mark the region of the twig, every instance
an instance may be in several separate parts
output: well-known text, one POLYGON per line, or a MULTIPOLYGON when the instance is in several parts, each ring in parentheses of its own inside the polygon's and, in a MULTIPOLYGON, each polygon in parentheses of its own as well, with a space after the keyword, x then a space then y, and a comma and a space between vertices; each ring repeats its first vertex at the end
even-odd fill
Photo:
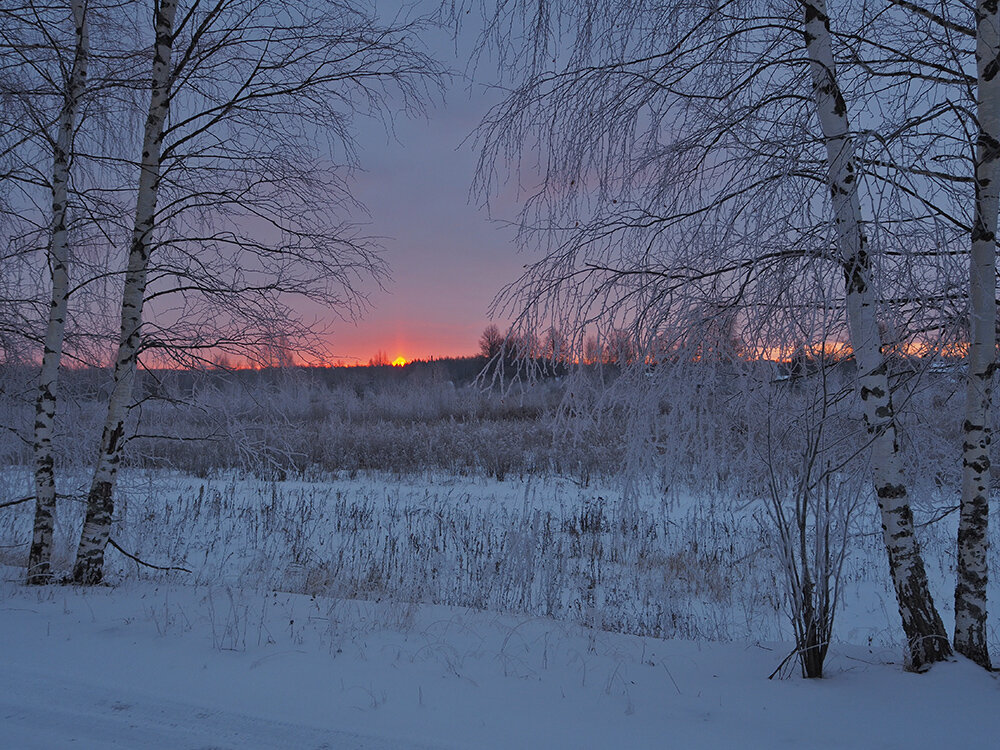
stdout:
MULTIPOLYGON (((29 496, 19 499, 0 503, 0 509, 36 500, 36 496, 29 496)), ((58 499, 80 501, 82 502, 82 496, 78 495, 73 495, 57 494, 56 497, 58 499)))
POLYGON ((938 522, 960 509, 960 505, 955 505, 944 510, 934 517, 928 520, 915 525, 918 527, 924 527, 938 522))
POLYGON ((796 648, 791 651, 781 662, 772 673, 768 677, 769 680, 773 679, 779 672, 788 662, 790 659, 798 654, 798 649, 796 648))
POLYGON ((178 571, 191 573, 191 570, 180 566, 158 566, 144 561, 123 549, 114 539, 109 538, 108 543, 122 554, 137 563, 150 568, 163 571, 178 571))
POLYGON ((35 500, 35 496, 29 496, 17 500, 9 501, 0 504, 0 508, 4 508, 24 503, 35 500))
MULTIPOLYGON (((937 523, 960 509, 960 505, 955 505, 941 511, 935 516, 925 521, 915 524, 915 528, 922 528, 937 523)), ((864 538, 869 537, 881 536, 883 532, 879 531, 858 533, 856 536, 864 538)))

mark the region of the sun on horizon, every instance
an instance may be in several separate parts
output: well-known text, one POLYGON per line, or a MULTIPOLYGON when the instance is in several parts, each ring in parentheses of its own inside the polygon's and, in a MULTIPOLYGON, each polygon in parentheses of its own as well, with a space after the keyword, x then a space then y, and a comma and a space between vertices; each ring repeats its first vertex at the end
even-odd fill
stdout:
POLYGON ((409 360, 402 356, 398 356, 398 357, 391 361, 392 366, 402 367, 408 364, 409 360))

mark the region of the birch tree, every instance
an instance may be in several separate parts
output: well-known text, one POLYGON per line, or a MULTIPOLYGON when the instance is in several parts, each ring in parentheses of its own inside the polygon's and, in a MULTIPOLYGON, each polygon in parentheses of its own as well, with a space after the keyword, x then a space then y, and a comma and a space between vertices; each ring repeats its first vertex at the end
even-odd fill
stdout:
POLYGON ((900 458, 895 413, 876 315, 877 309, 871 278, 871 262, 864 231, 858 188, 859 171, 849 124, 847 104, 837 81, 830 26, 825 0, 803 0, 806 51, 809 59, 816 107, 827 154, 829 188, 833 207, 835 240, 843 267, 850 339, 858 366, 858 385, 866 429, 872 437, 872 471, 887 552, 903 626, 908 640, 910 665, 916 669, 951 656, 947 635, 932 599, 908 501, 907 483, 900 458))
POLYGON ((441 69, 420 47, 416 35, 424 21, 402 17, 387 23, 349 3, 230 0, 182 3, 164 0, 154 4, 155 44, 151 98, 145 128, 134 224, 122 296, 120 340, 114 360, 114 384, 73 575, 79 583, 96 583, 103 579, 104 550, 110 537, 115 480, 129 434, 130 405, 141 357, 182 364, 202 362, 222 352, 260 359, 279 340, 299 349, 314 331, 288 301, 297 296, 349 317, 365 304, 358 282, 381 277, 385 270, 374 246, 346 218, 357 206, 350 194, 349 175, 356 158, 351 131, 354 116, 386 117, 391 105, 406 113, 418 109, 441 69))
POLYGON ((998 204, 1000 197, 1000 37, 1000 17, 996 0, 980 0, 976 7, 977 114, 978 136, 975 145, 975 198, 969 269, 970 310, 970 343, 964 431, 962 485, 957 556, 957 580, 955 594, 955 650, 988 669, 992 668, 986 640, 987 604, 986 600, 989 502, 991 487, 991 401, 992 381, 996 363, 996 247, 998 204))
POLYGON ((159 186, 159 173, 163 131, 169 109, 169 88, 171 81, 171 60, 175 35, 176 0, 157 0, 154 4, 154 40, 150 104, 144 132, 134 229, 128 256, 121 310, 121 331, 114 369, 114 385, 111 393, 94 476, 87 498, 87 511, 72 578, 79 583, 97 583, 102 579, 104 550, 109 538, 113 508, 112 494, 124 437, 124 425, 136 370, 148 258, 151 251, 153 222, 159 186))
POLYGON ((825 3, 799 0, 764 3, 731 1, 721 3, 499 4, 486 32, 512 80, 510 95, 487 116, 480 131, 483 148, 478 187, 488 194, 504 181, 503 162, 512 155, 519 185, 538 163, 538 186, 526 193, 521 240, 541 249, 541 256, 500 298, 501 309, 535 329, 551 320, 579 340, 592 324, 631 330, 647 358, 657 351, 687 351, 683 343, 710 331, 717 321, 736 318, 746 350, 760 352, 817 335, 805 321, 820 311, 836 312, 843 341, 849 341, 858 365, 858 388, 874 487, 911 667, 917 670, 950 654, 949 641, 932 599, 915 531, 900 446, 894 398, 879 327, 903 330, 902 338, 926 335, 940 325, 939 304, 950 292, 937 265, 959 232, 945 233, 910 185, 869 175, 861 165, 885 164, 901 139, 927 120, 926 112, 891 111, 872 95, 862 66, 852 70, 850 90, 839 79, 825 3), (869 121, 861 157, 848 117, 853 98, 861 96, 869 121), (527 151, 533 163, 515 160, 527 151))
POLYGON ((51 237, 49 247, 49 268, 51 279, 51 301, 44 343, 35 412, 34 437, 36 511, 28 564, 28 583, 48 583, 50 573, 56 489, 54 471, 53 437, 56 406, 56 395, 65 331, 70 289, 70 269, 68 221, 70 172, 74 150, 73 144, 78 120, 78 111, 85 87, 89 49, 88 11, 86 0, 72 0, 70 6, 75 34, 74 52, 65 86, 65 92, 56 127, 51 185, 52 204, 51 237))
POLYGON ((61 362, 68 342, 70 356, 79 363, 89 341, 103 337, 104 329, 90 315, 98 310, 90 285, 112 277, 106 258, 96 250, 95 236, 111 231, 118 210, 93 194, 95 165, 115 160, 118 152, 89 126, 120 122, 110 107, 105 111, 95 103, 114 87, 121 95, 129 86, 128 76, 121 76, 120 27, 108 33, 117 4, 108 5, 90 0, 46 4, 30 1, 0 7, 0 50, 6 63, 1 74, 5 102, 0 150, 9 203, 0 209, 5 248, 4 278, 21 296, 16 334, 25 341, 26 362, 40 362, 32 397, 34 420, 20 433, 34 452, 36 518, 29 552, 28 583, 49 582, 53 515, 56 498, 56 404, 61 362), (92 67, 91 32, 96 18, 98 23, 97 87, 90 84, 92 67), (73 295, 79 325, 72 326, 69 305, 73 295))
POLYGON ((924 208, 958 229, 964 246, 955 253, 969 262, 953 319, 962 322, 956 340, 969 347, 959 488, 961 492, 955 599, 955 649, 988 669, 990 664, 985 635, 988 534, 988 499, 991 489, 991 393, 995 354, 995 247, 997 191, 996 154, 998 108, 995 75, 997 60, 997 18, 993 3, 965 4, 942 3, 930 8, 904 0, 890 0, 896 14, 872 13, 863 36, 852 42, 853 51, 867 73, 883 81, 897 81, 907 94, 893 102, 894 106, 922 114, 921 136, 913 141, 918 147, 877 168, 887 181, 908 183, 908 189, 920 194, 924 208), (928 93, 914 96, 911 87, 921 80, 928 93))

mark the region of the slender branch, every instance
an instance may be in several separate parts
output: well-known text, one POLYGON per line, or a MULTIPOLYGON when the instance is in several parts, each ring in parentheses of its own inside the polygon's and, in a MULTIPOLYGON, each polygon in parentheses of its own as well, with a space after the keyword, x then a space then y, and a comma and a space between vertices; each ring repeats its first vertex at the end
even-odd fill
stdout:
POLYGON ((35 496, 34 495, 26 497, 16 500, 0 503, 0 508, 4 508, 13 506, 33 501, 35 500, 35 496))
POLYGON ((976 39, 976 33, 974 28, 959 24, 929 10, 909 0, 889 0, 890 3, 910 11, 917 15, 929 20, 940 27, 960 34, 973 39, 976 39))
POLYGON ((161 566, 149 563, 128 552, 121 547, 113 538, 109 538, 107 543, 126 557, 141 565, 152 569, 164 571, 177 571, 191 573, 190 569, 180 566, 161 566))

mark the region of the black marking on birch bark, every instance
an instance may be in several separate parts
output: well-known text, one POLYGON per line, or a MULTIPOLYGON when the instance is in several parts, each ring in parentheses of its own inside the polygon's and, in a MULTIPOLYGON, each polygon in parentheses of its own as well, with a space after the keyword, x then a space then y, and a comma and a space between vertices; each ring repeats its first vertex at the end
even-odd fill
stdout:
POLYGON ((959 586, 964 587, 964 591, 967 599, 971 593, 973 599, 979 598, 988 581, 987 575, 975 572, 964 565, 964 564, 959 567, 961 573, 959 586))
POLYGON ((863 401, 867 401, 869 397, 873 396, 879 399, 885 398, 886 394, 884 390, 881 386, 876 386, 870 387, 866 386, 862 386, 860 393, 860 397, 863 401))
MULTIPOLYGON (((993 161, 1000 157, 1000 142, 990 134, 980 129, 977 140, 977 147, 983 151, 980 157, 980 168, 983 163, 993 161)), ((988 185, 990 180, 981 178, 977 174, 977 182, 981 185, 988 185)), ((997 65, 995 61, 990 65, 997 65)))
POLYGON ((806 25, 814 21, 821 21, 828 27, 829 20, 826 14, 821 13, 818 7, 812 2, 804 2, 805 19, 806 25))
POLYGON ((87 585, 97 585, 103 582, 103 552, 96 555, 85 557, 79 560, 74 568, 73 581, 78 584, 87 585))
POLYGON ((116 452, 117 445, 123 434, 123 424, 119 422, 109 436, 108 445, 106 452, 106 454, 112 454, 116 452))
POLYGON ((113 508, 112 497, 112 483, 103 480, 93 486, 88 496, 87 518, 85 522, 81 545, 85 543, 88 547, 79 554, 73 573, 73 579, 76 583, 91 585, 100 583, 103 578, 103 567, 104 549, 108 539, 113 508))
MULTIPOLYGON (((896 499, 906 497, 907 492, 904 484, 897 484, 887 483, 876 488, 877 497, 881 499, 896 499)), ((903 505, 888 511, 900 515, 901 519, 905 517, 912 521, 912 514, 908 505, 903 505)))
POLYGON ((984 82, 991 82, 1000 70, 1000 62, 995 58, 990 61, 984 66, 982 75, 984 82))
POLYGON ((985 539, 986 527, 985 523, 988 512, 988 503, 984 494, 974 496, 970 504, 963 508, 962 519, 968 523, 961 525, 959 529, 959 539, 969 538, 980 540, 985 539))
POLYGON ((964 570, 963 575, 964 579, 957 584, 956 593, 962 593, 961 604, 956 598, 956 607, 966 612, 973 611, 982 614, 985 610, 977 602, 978 597, 977 592, 977 587, 986 585, 986 577, 974 575, 969 570, 964 570))
POLYGON ((982 457, 981 458, 972 460, 963 460, 963 465, 971 468, 978 474, 984 474, 989 471, 990 466, 990 462, 988 458, 982 457))
POLYGON ((854 258, 844 263, 844 271, 846 290, 848 294, 853 293, 864 293, 868 287, 865 278, 869 263, 867 253, 864 249, 860 249, 854 258))
POLYGON ((971 238, 973 242, 989 242, 995 240, 995 233, 988 228, 982 221, 981 218, 977 217, 973 225, 971 233, 971 238))
MULTIPOLYGON (((956 599, 956 615, 963 615, 967 618, 972 620, 976 623, 971 627, 967 628, 970 642, 978 644, 983 643, 983 638, 977 634, 980 630, 979 623, 985 624, 986 616, 986 609, 973 603, 968 600, 968 595, 972 592, 963 592, 966 598, 961 605, 956 599)), ((963 647, 965 645, 961 639, 956 640, 956 647, 959 653, 965 653, 963 647)), ((974 657, 970 657, 977 661, 980 661, 974 657)), ((959 594, 956 589, 956 598, 959 594)))
POLYGON ((834 112, 838 117, 844 117, 847 112, 847 107, 846 102, 839 88, 836 84, 833 84, 834 112))
MULTIPOLYGON (((897 588, 899 609, 907 639, 909 653, 907 663, 908 670, 919 671, 928 664, 947 658, 952 653, 944 627, 927 586, 927 577, 919 551, 914 542, 914 552, 908 556, 909 573, 897 588)), ((891 545, 888 549, 891 570, 898 570, 903 559, 891 545)))

